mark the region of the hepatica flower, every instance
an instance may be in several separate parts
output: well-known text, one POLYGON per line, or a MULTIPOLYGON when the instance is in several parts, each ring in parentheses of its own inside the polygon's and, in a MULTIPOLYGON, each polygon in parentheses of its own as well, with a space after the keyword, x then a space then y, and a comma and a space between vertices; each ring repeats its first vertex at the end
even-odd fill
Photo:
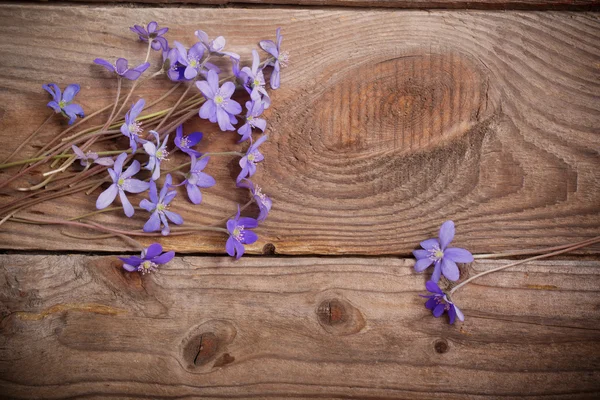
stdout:
POLYGON ((84 111, 80 105, 72 103, 74 96, 80 91, 80 86, 76 84, 68 85, 65 89, 63 94, 57 84, 50 83, 41 86, 53 96, 53 100, 48 103, 47 106, 53 109, 57 113, 61 113, 69 119, 68 125, 73 124, 77 117, 84 118, 84 111))
POLYGON ((202 172, 209 161, 210 157, 205 157, 199 160, 193 155, 191 155, 191 163, 190 170, 185 179, 181 184, 186 186, 187 193, 190 200, 193 204, 200 204, 202 200, 202 196, 200 188, 208 188, 213 186, 217 183, 214 178, 206 173, 202 172))
POLYGON ((428 281, 426 284, 426 289, 433 294, 428 296, 422 295, 421 296, 429 299, 425 304, 426 308, 432 311, 433 315, 438 318, 445 312, 447 312, 449 316, 449 320, 450 324, 453 324, 457 316, 460 321, 464 321, 464 316, 460 309, 451 301, 449 300, 447 296, 434 281, 428 281))
POLYGON ((183 224, 183 218, 178 214, 168 210, 170 203, 177 194, 176 190, 170 191, 169 190, 172 186, 172 179, 170 174, 168 174, 163 187, 157 196, 157 187, 155 182, 151 180, 149 193, 150 201, 144 198, 140 203, 140 207, 151 213, 152 211, 152 215, 143 227, 144 232, 152 232, 160 230, 161 222, 164 226, 161 232, 164 235, 168 235, 170 231, 168 220, 178 225, 183 224))
POLYGON ((129 138, 130 146, 133 152, 137 151, 137 146, 138 142, 143 143, 146 141, 139 138, 139 134, 142 132, 141 123, 136 120, 138 116, 144 108, 145 102, 142 98, 136 102, 126 114, 124 123, 120 129, 122 134, 129 138))
POLYGON ((234 92, 235 88, 235 84, 231 82, 226 82, 220 87, 217 73, 209 69, 207 76, 207 80, 195 83, 206 99, 206 101, 199 110, 199 116, 204 119, 208 119, 212 123, 218 122, 219 127, 223 131, 234 131, 235 129, 232 124, 238 123, 235 115, 241 113, 242 109, 240 104, 230 98, 234 92))
POLYGON ((261 222, 266 219, 271 209, 272 205, 272 200, 262 192, 262 190, 259 186, 254 184, 250 181, 246 179, 242 179, 242 181, 238 183, 238 187, 243 187, 249 189, 252 195, 255 202, 259 208, 259 216, 257 217, 257 221, 261 222))
POLYGON ((158 267, 167 263, 173 259, 175 255, 175 251, 170 251, 162 254, 163 249, 161 245, 157 243, 151 244, 151 245, 141 253, 140 257, 135 256, 127 257, 119 257, 124 263, 123 268, 130 272, 137 271, 143 274, 153 271, 157 271, 158 267))
POLYGON ((194 132, 189 135, 183 135, 183 129, 182 125, 179 125, 176 130, 176 136, 174 142, 177 147, 183 152, 191 156, 201 157, 201 153, 191 148, 192 147, 199 143, 203 136, 203 132, 194 132))
POLYGON ((130 80, 137 80, 141 75, 151 64, 147 62, 142 64, 132 69, 128 68, 128 61, 123 58, 117 58, 115 65, 112 64, 105 60, 100 58, 95 58, 94 62, 104 67, 111 72, 115 72, 118 76, 123 77, 130 80))
POLYGON ((163 53, 163 64, 168 63, 168 67, 166 71, 168 78, 172 81, 181 81, 185 80, 184 72, 185 73, 186 66, 180 63, 179 62, 179 53, 177 49, 170 49, 167 51, 166 49, 163 53))
POLYGON ((432 275, 431 280, 435 282, 439 281, 441 274, 451 281, 455 281, 459 279, 459 271, 456 263, 466 263, 474 261, 471 253, 465 249, 448 247, 454 237, 455 231, 454 221, 447 221, 442 224, 439 233, 439 238, 429 239, 419 243, 424 250, 417 250, 413 251, 413 255, 418 259, 414 267, 417 272, 422 272, 434 263, 434 271, 432 275))
POLYGON ((162 36, 168 32, 168 28, 164 28, 158 29, 158 24, 154 20, 148 24, 146 30, 141 26, 135 25, 129 29, 138 35, 140 40, 146 42, 151 41, 151 47, 155 50, 168 49, 168 44, 167 40, 162 36))
POLYGON ((195 78, 199 73, 202 67, 202 63, 201 61, 204 54, 204 48, 201 43, 197 43, 192 46, 188 51, 181 43, 174 41, 175 46, 177 51, 177 60, 181 65, 185 66, 184 75, 185 79, 191 80, 195 78))
POLYGON ((274 60, 268 64, 274 67, 270 78, 270 85, 272 89, 278 89, 280 85, 280 69, 288 66, 289 60, 289 52, 285 51, 281 51, 280 47, 283 38, 281 34, 280 35, 281 28, 278 28, 276 32, 276 36, 277 44, 270 40, 264 40, 259 43, 262 49, 273 56, 274 60))
POLYGON ((159 134, 155 131, 150 131, 151 134, 153 134, 156 140, 156 145, 149 141, 145 142, 143 145, 144 149, 149 156, 149 160, 147 166, 146 164, 145 169, 152 171, 152 180, 157 180, 160 176, 160 169, 161 161, 166 160, 169 153, 166 148, 167 140, 168 142, 169 135, 167 135, 161 145, 159 134))
POLYGON ((242 169, 235 182, 240 182, 244 178, 252 176, 256 171, 256 163, 264 160, 264 156, 258 151, 258 147, 265 141, 267 140, 268 135, 263 135, 255 142, 249 147, 245 155, 240 159, 239 164, 242 169))
POLYGON ((225 55, 230 57, 230 58, 239 60, 240 56, 236 53, 225 51, 223 50, 226 44, 226 39, 222 36, 217 37, 211 42, 207 33, 201 30, 196 30, 195 34, 198 39, 211 54, 215 54, 223 56, 225 55))
POLYGON ((99 157, 97 153, 89 151, 85 153, 78 147, 72 144, 72 149, 75 155, 76 155, 76 159, 80 160, 80 164, 85 167, 93 163, 106 166, 111 166, 115 163, 111 157, 99 157))
POLYGON ((264 110, 264 102, 260 101, 248 101, 245 105, 247 110, 246 117, 246 122, 238 129, 238 133, 242 136, 239 142, 247 141, 251 136, 252 132, 252 128, 256 128, 261 130, 263 133, 266 128, 266 120, 262 118, 259 118, 262 114, 264 110))
POLYGON ((252 68, 247 67, 243 67, 241 71, 247 79, 244 86, 251 96, 252 100, 259 101, 263 96, 265 99, 265 108, 268 108, 270 101, 268 94, 265 89, 265 81, 262 69, 259 69, 260 59, 257 50, 253 50, 253 59, 252 68))
POLYGON ((135 210, 127 198, 125 192, 134 193, 140 193, 146 191, 149 187, 149 183, 131 177, 138 173, 140 169, 140 165, 138 161, 134 160, 125 172, 122 172, 123 164, 127 157, 127 153, 121 153, 114 162, 114 169, 108 167, 108 171, 113 181, 113 182, 105 191, 101 193, 97 200, 96 205, 97 209, 103 209, 109 206, 114 200, 118 194, 121 200, 126 216, 133 217, 135 210))
POLYGON ((238 211, 235 217, 227 221, 227 229, 230 235, 226 243, 226 250, 229 255, 238 259, 244 254, 245 249, 244 245, 253 243, 257 241, 258 237, 254 232, 247 230, 258 227, 258 223, 256 219, 245 217, 240 217, 240 210, 238 205, 238 211))

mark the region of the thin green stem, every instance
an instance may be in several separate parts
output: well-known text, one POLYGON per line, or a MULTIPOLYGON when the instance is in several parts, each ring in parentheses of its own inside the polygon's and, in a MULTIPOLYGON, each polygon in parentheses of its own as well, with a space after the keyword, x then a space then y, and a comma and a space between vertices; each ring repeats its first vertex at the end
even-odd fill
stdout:
POLYGON ((175 109, 176 109, 192 87, 193 86, 195 86, 195 78, 188 86, 176 103, 171 109, 167 115, 163 118, 159 124, 154 130, 158 132, 159 130, 168 119, 171 115, 175 109))
MULTIPOLYGON (((46 156, 38 157, 16 161, 10 163, 0 164, 0 170, 20 165, 38 161, 43 160, 47 158, 46 156)), ((130 153, 131 149, 126 150, 121 150, 109 151, 97 152, 96 154, 100 156, 111 155, 115 155, 123 153, 123 152, 130 153)), ((72 156, 72 154, 60 154, 58 155, 50 156, 50 159, 57 159, 68 158, 72 156)))
POLYGON ((16 149, 3 161, 3 165, 4 164, 8 163, 12 157, 18 153, 26 144, 30 142, 33 137, 37 134, 46 123, 52 119, 52 118, 56 113, 52 112, 49 117, 45 119, 39 127, 23 141, 22 141, 16 149))

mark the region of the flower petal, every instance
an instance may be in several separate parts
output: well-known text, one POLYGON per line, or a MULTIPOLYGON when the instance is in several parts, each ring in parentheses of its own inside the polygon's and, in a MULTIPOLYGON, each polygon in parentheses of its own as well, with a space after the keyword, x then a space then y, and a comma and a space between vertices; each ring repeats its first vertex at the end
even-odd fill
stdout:
POLYGON ((139 206, 145 210, 149 212, 153 212, 155 210, 156 206, 156 204, 149 201, 150 200, 144 199, 140 202, 139 206))
POLYGON ((229 256, 234 257, 235 255, 235 247, 234 243, 236 240, 232 237, 230 236, 227 241, 226 244, 226 251, 229 256))
POLYGON ((122 172, 123 163, 127 157, 127 153, 121 153, 116 159, 114 165, 114 170, 117 176, 120 176, 122 172))
POLYGON ((457 262, 462 263, 466 263, 474 261, 473 255, 469 251, 465 249, 459 248, 446 248, 444 251, 444 258, 457 262))
POLYGON ((433 264, 433 260, 428 257, 417 260, 414 266, 415 271, 418 272, 422 272, 432 264, 433 264))
POLYGON ((426 288, 429 292, 438 294, 442 295, 444 294, 442 290, 439 287, 436 282, 432 281, 427 281, 426 284, 426 288))
POLYGON ((428 257, 431 253, 426 250, 415 250, 411 253, 415 256, 416 259, 420 259, 428 257))
POLYGON ((439 247, 440 245, 438 239, 434 239, 428 239, 420 243, 421 247, 426 250, 430 250, 436 247, 440 248, 439 247))
POLYGON ((441 275, 441 262, 436 260, 434 270, 430 279, 434 282, 439 282, 441 275))
POLYGON ((215 92, 211 87, 207 81, 199 81, 201 82, 196 82, 196 86, 207 99, 213 99, 215 95, 215 92))
POLYGON ((433 313, 434 317, 439 318, 443 313, 445 308, 443 304, 439 304, 433 309, 433 313))
POLYGON ((131 177, 138 173, 140 170, 140 164, 137 160, 133 160, 129 167, 121 174, 121 178, 126 179, 131 177))
POLYGON ((97 209, 103 209, 109 206, 113 202, 117 195, 118 189, 117 185, 113 183, 106 190, 101 193, 96 202, 97 209))
POLYGON ((169 262, 174 258, 175 254, 175 252, 173 251, 169 251, 153 259, 152 261, 157 264, 165 264, 169 262))
POLYGON ((440 229, 439 234, 440 246, 443 251, 453 239, 455 234, 455 226, 453 221, 450 220, 443 223, 440 229))
POLYGON ((164 210, 164 212, 166 216, 169 220, 177 225, 179 225, 183 224, 184 221, 182 217, 178 214, 174 212, 168 210, 164 210))
POLYGON ((460 321, 464 321, 464 315, 460 309, 455 305, 453 306, 457 316, 460 321))
POLYGON ((161 254, 163 250, 162 246, 158 243, 153 243, 146 249, 144 257, 147 259, 152 259, 156 257, 161 254))
MULTIPOLYGON (((143 231, 146 232, 154 232, 160 230, 160 219, 158 213, 159 212, 153 212, 150 217, 143 227, 143 231)), ((141 207, 141 202, 140 205, 141 207)))
POLYGON ((96 58, 93 62, 104 67, 111 72, 115 72, 115 68, 112 64, 105 60, 100 58, 96 58))
POLYGON ((119 196, 122 203, 125 214, 127 217, 131 217, 134 215, 135 211, 134 209, 123 190, 119 190, 119 196))
POLYGON ((210 99, 204 103, 201 107, 199 111, 199 117, 205 119, 209 119, 216 114, 216 108, 215 104, 212 99, 211 101, 210 99))
POLYGON ((438 304, 436 298, 436 296, 430 296, 426 303, 425 302, 425 307, 430 310, 433 310, 436 306, 438 304))
POLYGON ((187 192, 189 200, 194 204, 200 204, 202 200, 202 196, 201 192, 197 186, 191 184, 187 184, 186 187, 187 192))
POLYGON ((76 84, 71 84, 66 87, 63 93, 62 100, 68 103, 72 101, 74 97, 80 90, 80 85, 76 84))
POLYGON ((441 266, 441 271, 444 276, 448 279, 452 281, 456 281, 459 279, 460 275, 459 270, 455 262, 445 257, 442 259, 441 266))

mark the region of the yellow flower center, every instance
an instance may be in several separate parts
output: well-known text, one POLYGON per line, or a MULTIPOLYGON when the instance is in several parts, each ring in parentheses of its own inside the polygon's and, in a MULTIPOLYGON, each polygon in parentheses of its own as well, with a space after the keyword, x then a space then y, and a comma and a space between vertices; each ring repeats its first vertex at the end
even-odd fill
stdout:
POLYGON ((247 157, 249 161, 254 161, 255 159, 255 155, 253 154, 249 154, 247 157))
POLYGON ((117 183, 118 183, 119 186, 122 186, 123 185, 125 180, 123 178, 119 178, 117 183))
POLYGON ((253 83, 254 86, 258 86, 260 85, 260 81, 257 79, 255 79, 253 83))
POLYGON ((438 249, 434 254, 434 257, 438 258, 438 259, 443 257, 444 254, 442 250, 438 249))
POLYGON ((66 107, 67 103, 63 100, 62 99, 59 103, 59 107, 62 108, 66 107))
POLYGON ((220 95, 218 95, 214 98, 214 102, 218 105, 222 104, 224 102, 224 98, 220 95))

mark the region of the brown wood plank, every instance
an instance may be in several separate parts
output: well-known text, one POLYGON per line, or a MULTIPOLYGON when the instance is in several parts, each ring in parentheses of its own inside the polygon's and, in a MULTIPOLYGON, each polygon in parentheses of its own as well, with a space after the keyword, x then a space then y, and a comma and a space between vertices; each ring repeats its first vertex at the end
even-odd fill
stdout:
POLYGON ((287 5, 308 6, 363 7, 393 8, 404 9, 462 9, 505 10, 509 9, 528 10, 591 10, 598 9, 600 2, 596 0, 269 0, 265 1, 261 0, 68 0, 66 1, 93 3, 114 3, 157 4, 164 6, 165 4, 208 5, 287 5))
MULTIPOLYGON (((539 398, 568 399, 597 397, 600 393, 600 261, 539 261, 484 277, 456 293, 455 300, 467 316, 464 322, 453 326, 434 318, 423 306, 424 276, 413 273, 411 260, 388 258, 248 258, 236 263, 228 258, 198 257, 178 258, 157 273, 145 275, 123 273, 114 257, 5 255, 0 258, 1 299, 0 392, 10 399, 107 398, 343 398, 446 399, 539 398)), ((508 262, 499 260, 477 262, 467 270, 470 275, 508 262)))
MULTIPOLYGON (((288 254, 407 254, 419 241, 434 234, 445 219, 455 219, 458 229, 457 245, 484 252, 559 244, 590 238, 600 233, 600 82, 600 24, 597 14, 556 12, 490 12, 354 11, 346 9, 282 9, 146 8, 0 5, 0 88, 2 156, 17 146, 16 137, 28 135, 48 114, 42 83, 79 81, 84 89, 78 98, 88 111, 112 101, 115 86, 91 61, 97 56, 143 58, 144 49, 126 27, 155 19, 172 27, 168 38, 192 44, 195 28, 227 36, 230 48, 248 57, 253 44, 283 26, 284 45, 292 54, 292 65, 283 72, 282 88, 273 94, 273 106, 268 115, 271 140, 264 147, 266 159, 255 179, 274 200, 272 215, 258 230, 261 240, 249 250, 260 253, 264 246, 288 254)), ((219 159, 208 168, 220 184, 204 192, 204 206, 194 207, 182 198, 174 205, 189 223, 211 224, 228 215, 248 199, 244 192, 232 190, 237 169, 235 161, 219 159)), ((2 248, 65 250, 114 250, 130 248, 118 240, 90 241, 63 238, 56 228, 23 226, 8 222, 1 228, 0 241, 2 248)), ((75 196, 34 208, 43 216, 76 216, 92 211, 98 191, 90 198, 75 196)), ((179 251, 223 253, 224 238, 216 236, 166 238, 162 243, 179 251)), ((209 138, 200 150, 236 149, 234 134, 222 134, 197 119, 186 125, 186 131, 203 130, 209 138)), ((138 230, 148 216, 139 211, 131 221, 114 214, 97 218, 101 222, 138 230)), ((139 93, 155 99, 171 85, 157 79, 139 93)), ((38 143, 56 133, 58 126, 41 133, 38 143)))

